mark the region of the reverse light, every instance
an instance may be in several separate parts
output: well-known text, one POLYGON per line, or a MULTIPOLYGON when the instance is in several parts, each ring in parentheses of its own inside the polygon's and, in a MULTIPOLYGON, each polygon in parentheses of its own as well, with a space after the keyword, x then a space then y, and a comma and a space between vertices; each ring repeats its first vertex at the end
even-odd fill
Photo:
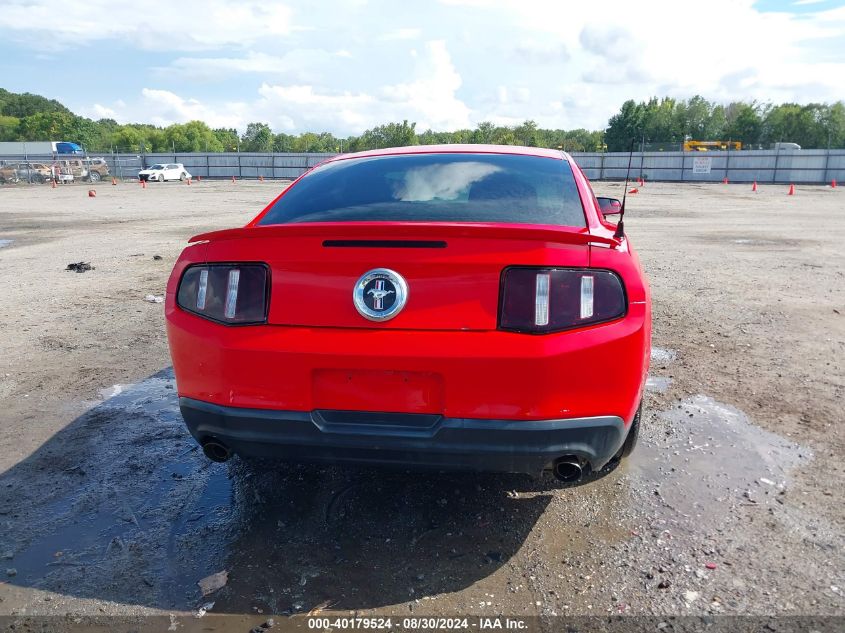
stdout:
POLYGON ((217 322, 234 325, 257 324, 266 322, 269 302, 269 276, 267 267, 263 264, 249 263, 240 264, 209 264, 189 267, 184 273, 180 282, 177 295, 177 304, 185 310, 217 322))
POLYGON ((240 275, 240 269, 236 269, 229 270, 224 311, 224 317, 227 319, 234 319, 236 315, 236 311, 238 294, 238 290, 240 275))
POLYGON ((535 282, 536 286, 535 297, 535 317, 534 322, 536 326, 547 326, 549 322, 549 285, 550 275, 547 273, 537 273, 535 282))
POLYGON ((584 275, 581 277, 580 288, 580 319, 587 319, 593 316, 594 308, 594 292, 594 277, 591 275, 584 275))
POLYGON ((538 333, 549 333, 613 320, 623 316, 628 308, 622 280, 613 271, 593 269, 524 268, 505 269, 502 278, 502 294, 500 306, 499 328, 521 332, 538 333))

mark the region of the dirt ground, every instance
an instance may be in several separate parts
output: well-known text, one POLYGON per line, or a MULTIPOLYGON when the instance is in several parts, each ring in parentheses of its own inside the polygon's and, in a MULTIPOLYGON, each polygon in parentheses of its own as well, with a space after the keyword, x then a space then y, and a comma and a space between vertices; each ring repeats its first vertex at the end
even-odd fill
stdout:
MULTIPOLYGON (((843 411, 845 380, 845 190, 802 186, 790 197, 785 186, 707 185, 649 183, 629 199, 626 226, 650 279, 654 304, 654 350, 641 445, 628 461, 604 477, 573 489, 513 476, 402 473, 307 466, 247 467, 239 460, 213 465, 197 450, 179 417, 164 330, 162 305, 144 299, 162 295, 173 262, 191 234, 245 223, 277 193, 281 183, 223 182, 99 185, 96 198, 86 197, 88 186, 7 186, 0 188, 0 584, 0 616, 191 614, 210 602, 209 612, 281 617, 318 609, 323 613, 573 615, 642 614, 845 615, 845 488, 843 411), (227 586, 203 598, 196 581, 220 570, 228 571, 227 586), (65 272, 69 262, 91 262, 93 271, 65 272)), ((596 183, 597 194, 621 195, 621 183, 596 183)))

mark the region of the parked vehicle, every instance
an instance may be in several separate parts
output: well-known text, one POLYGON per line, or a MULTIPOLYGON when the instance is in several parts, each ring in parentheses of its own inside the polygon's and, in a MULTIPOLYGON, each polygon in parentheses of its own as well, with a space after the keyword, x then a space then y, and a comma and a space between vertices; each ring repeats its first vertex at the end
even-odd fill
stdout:
POLYGON ((89 158, 83 160, 87 167, 88 173, 88 180, 92 182, 97 182, 110 175, 109 167, 106 161, 102 158, 89 158))
POLYGON ((778 142, 773 144, 773 149, 777 151, 796 151, 802 149, 800 145, 796 143, 790 142, 778 142))
POLYGON ((13 183, 18 181, 17 171, 16 167, 11 164, 0 164, 0 184, 13 183))
POLYGON ((58 155, 80 155, 84 154, 84 149, 76 143, 64 141, 50 142, 52 141, 32 141, 30 142, 0 142, 0 155, 20 157, 27 155, 45 155, 49 154, 58 155))
POLYGON ((77 178, 93 182, 97 182, 110 175, 109 166, 103 158, 77 158, 64 161, 69 167, 73 175, 77 178))
POLYGON ((163 182, 173 180, 185 180, 192 177, 181 163, 171 163, 169 164, 156 164, 138 172, 139 180, 163 182))
POLYGON ((43 183, 52 179, 52 172, 51 167, 43 163, 29 162, 25 162, 10 163, 9 166, 15 169, 19 180, 37 183, 43 183))
POLYGON ((70 167, 66 161, 56 161, 50 166, 51 172, 51 179, 59 183, 68 183, 74 181, 74 175, 70 167))
POLYGON ((648 285, 631 244, 602 213, 600 203, 612 214, 620 208, 612 201, 598 202, 584 173, 566 153, 533 147, 449 145, 375 150, 335 157, 304 175, 244 227, 196 235, 178 259, 166 287, 165 314, 181 412, 189 430, 211 460, 226 461, 232 454, 330 462, 383 463, 401 467, 451 468, 538 474, 548 470, 567 483, 610 466, 634 450, 651 346, 651 309, 648 285))

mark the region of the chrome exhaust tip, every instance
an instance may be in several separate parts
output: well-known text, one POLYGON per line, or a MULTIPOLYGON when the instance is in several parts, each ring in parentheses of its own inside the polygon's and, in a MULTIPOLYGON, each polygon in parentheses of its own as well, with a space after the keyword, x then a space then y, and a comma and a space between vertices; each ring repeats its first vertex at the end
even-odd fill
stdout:
POLYGON ((212 461, 220 463, 225 462, 231 457, 231 450, 223 444, 215 440, 210 440, 203 442, 202 447, 204 454, 212 461))
POLYGON ((566 456, 556 460, 553 465, 553 473, 556 478, 562 482, 571 483, 579 481, 583 475, 583 470, 578 458, 566 456))

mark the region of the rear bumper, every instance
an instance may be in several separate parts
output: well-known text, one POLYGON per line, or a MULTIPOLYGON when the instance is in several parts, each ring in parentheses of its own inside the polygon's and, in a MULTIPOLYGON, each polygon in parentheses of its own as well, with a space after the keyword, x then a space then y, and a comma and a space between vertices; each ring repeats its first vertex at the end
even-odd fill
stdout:
POLYGON ((623 446, 629 427, 617 416, 525 421, 453 418, 438 415, 329 411, 304 412, 228 407, 182 397, 179 401, 182 414, 190 432, 199 443, 214 439, 241 456, 274 457, 297 461, 339 462, 482 471, 538 474, 560 457, 574 455, 585 459, 594 470, 602 468, 623 446))
POLYGON ((449 419, 536 421, 616 416, 630 423, 640 402, 648 365, 650 339, 645 305, 632 303, 625 319, 591 328, 545 336, 533 336, 501 331, 443 331, 291 327, 270 325, 229 327, 211 322, 176 308, 174 297, 169 293, 166 302, 167 328, 179 396, 234 408, 306 412, 317 410, 388 411, 416 414, 437 414, 449 419))

